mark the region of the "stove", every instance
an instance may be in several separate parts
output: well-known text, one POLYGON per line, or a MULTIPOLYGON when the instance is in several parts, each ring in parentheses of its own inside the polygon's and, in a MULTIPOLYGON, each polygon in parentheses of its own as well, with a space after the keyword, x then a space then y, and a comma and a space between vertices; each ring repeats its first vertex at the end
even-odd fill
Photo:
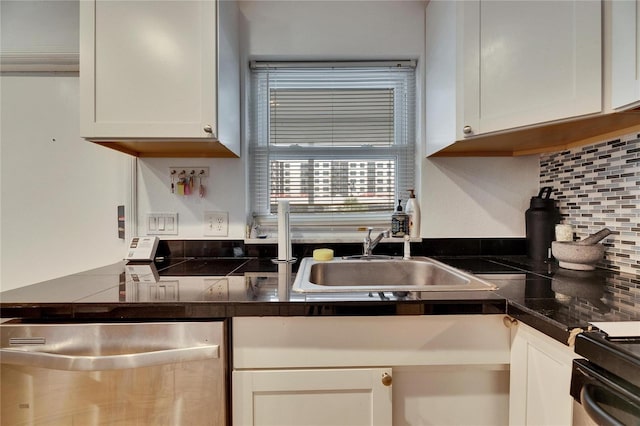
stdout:
POLYGON ((575 353, 584 357, 573 361, 573 366, 571 386, 571 394, 576 401, 580 403, 588 416, 598 424, 605 425, 640 425, 640 336, 610 335, 602 331, 582 333, 576 337, 575 353))

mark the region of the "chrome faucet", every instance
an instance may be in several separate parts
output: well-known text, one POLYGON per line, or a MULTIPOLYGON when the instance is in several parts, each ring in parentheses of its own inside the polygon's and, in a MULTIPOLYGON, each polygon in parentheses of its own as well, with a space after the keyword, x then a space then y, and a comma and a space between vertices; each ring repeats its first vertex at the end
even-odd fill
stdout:
POLYGON ((371 240, 371 233, 374 229, 371 227, 367 227, 368 233, 364 240, 363 249, 363 257, 372 256, 372 250, 376 247, 383 237, 387 239, 390 235, 390 231, 391 230, 387 229, 380 233, 375 239, 371 240))

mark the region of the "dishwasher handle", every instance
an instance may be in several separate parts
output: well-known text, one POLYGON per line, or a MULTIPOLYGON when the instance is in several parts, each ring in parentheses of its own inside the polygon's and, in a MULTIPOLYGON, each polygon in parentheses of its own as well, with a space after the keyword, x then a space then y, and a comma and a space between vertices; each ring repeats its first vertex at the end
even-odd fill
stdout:
POLYGON ((70 371, 99 371, 128 369, 210 359, 219 358, 219 345, 205 345, 199 346, 136 353, 100 356, 79 356, 10 348, 0 348, 0 363, 70 371))

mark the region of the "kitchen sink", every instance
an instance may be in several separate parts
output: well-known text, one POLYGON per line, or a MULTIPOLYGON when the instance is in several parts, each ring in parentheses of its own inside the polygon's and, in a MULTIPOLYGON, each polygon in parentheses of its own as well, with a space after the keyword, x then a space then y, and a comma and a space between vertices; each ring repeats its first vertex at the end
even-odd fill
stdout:
POLYGON ((306 258, 302 259, 293 287, 293 292, 308 293, 317 293, 373 291, 377 292, 386 291, 400 292, 405 291, 444 291, 495 290, 496 286, 488 282, 427 257, 415 257, 410 259, 395 258, 385 259, 374 258, 344 259, 334 259, 330 261, 316 261, 312 258, 306 258))

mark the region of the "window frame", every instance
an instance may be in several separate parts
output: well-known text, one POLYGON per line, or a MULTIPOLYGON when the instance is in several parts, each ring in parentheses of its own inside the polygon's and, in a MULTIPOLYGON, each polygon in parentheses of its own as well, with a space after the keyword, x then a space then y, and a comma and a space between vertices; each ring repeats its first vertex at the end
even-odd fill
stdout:
MULTIPOLYGON (((342 228, 353 229, 354 225, 360 226, 388 227, 391 215, 398 199, 407 200, 408 190, 415 188, 416 168, 416 82, 415 61, 380 61, 363 63, 343 62, 286 63, 258 62, 253 61, 252 65, 251 86, 249 93, 249 169, 249 197, 250 213, 253 217, 253 223, 263 227, 271 227, 276 224, 276 215, 272 209, 278 202, 271 203, 271 169, 270 162, 275 155, 275 159, 294 159, 307 160, 311 154, 314 158, 333 160, 349 159, 370 160, 393 158, 396 163, 393 204, 388 211, 369 212, 291 213, 291 222, 297 227, 307 231, 342 228), (367 144, 351 147, 320 147, 292 145, 286 146, 275 146, 270 143, 270 73, 283 69, 310 68, 339 69, 356 67, 402 67, 410 70, 403 85, 406 90, 398 94, 394 85, 394 104, 401 98, 403 111, 402 116, 398 116, 394 105, 394 144, 387 147, 372 146, 367 144), (264 111, 264 104, 257 105, 256 102, 266 102, 268 107, 264 111), (259 98, 261 88, 263 97, 259 98)), ((314 88, 312 84, 303 88, 314 88)), ((360 87, 368 87, 364 84, 360 87)))

